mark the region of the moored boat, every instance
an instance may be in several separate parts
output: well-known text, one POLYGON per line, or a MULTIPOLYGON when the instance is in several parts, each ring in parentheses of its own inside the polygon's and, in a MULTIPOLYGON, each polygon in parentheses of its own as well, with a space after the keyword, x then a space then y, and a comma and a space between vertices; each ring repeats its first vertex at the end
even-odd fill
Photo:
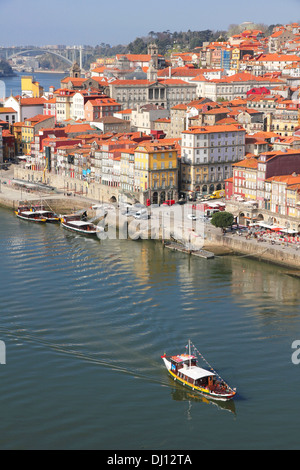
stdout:
POLYGON ((20 207, 15 213, 18 218, 32 222, 41 223, 46 223, 46 218, 41 216, 41 214, 33 212, 29 210, 25 210, 25 209, 20 207))
POLYGON ((46 222, 51 223, 55 222, 59 222, 60 220, 59 216, 54 213, 53 211, 49 210, 36 210, 31 212, 38 214, 42 217, 46 219, 46 222))
POLYGON ((76 219, 75 217, 69 216, 71 217, 66 216, 61 219, 61 225, 66 229, 75 232, 79 234, 90 236, 96 236, 98 232, 99 231, 97 226, 92 223, 85 221, 76 219))
MULTIPOLYGON (((191 353, 191 344, 189 340, 189 353, 186 353, 173 356, 161 356, 166 367, 173 379, 192 390, 210 399, 226 401, 233 399, 236 394, 236 389, 232 389, 209 365, 210 370, 202 368, 197 365, 197 356, 191 353)), ((204 359, 202 355, 200 356, 204 359)))
POLYGON ((46 221, 49 223, 55 222, 59 222, 60 220, 59 216, 52 210, 51 209, 47 209, 42 205, 32 205, 30 209, 31 211, 39 214, 44 218, 46 218, 46 221))

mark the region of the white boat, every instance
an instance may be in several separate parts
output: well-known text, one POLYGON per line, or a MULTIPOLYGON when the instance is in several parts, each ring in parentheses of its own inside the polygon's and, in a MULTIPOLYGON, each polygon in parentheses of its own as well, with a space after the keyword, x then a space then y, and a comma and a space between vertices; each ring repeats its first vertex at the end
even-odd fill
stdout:
POLYGON ((61 220, 61 225, 66 229, 75 232, 79 234, 90 236, 96 236, 99 231, 97 226, 89 222, 80 220, 73 220, 73 218, 69 219, 67 218, 69 217, 63 217, 61 220))
MULTIPOLYGON (((220 376, 209 366, 210 370, 202 368, 197 365, 197 359, 196 355, 191 354, 191 344, 189 340, 189 353, 181 354, 173 356, 162 355, 161 357, 169 373, 173 378, 184 386, 208 398, 215 400, 227 401, 233 399, 236 394, 236 389, 232 389, 220 376)), ((200 356, 204 359, 202 355, 200 356)))

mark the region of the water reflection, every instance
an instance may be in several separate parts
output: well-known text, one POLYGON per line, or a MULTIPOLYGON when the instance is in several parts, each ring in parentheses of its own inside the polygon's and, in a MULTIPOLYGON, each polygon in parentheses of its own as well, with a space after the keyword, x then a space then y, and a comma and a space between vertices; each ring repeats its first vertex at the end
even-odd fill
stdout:
POLYGON ((231 400, 226 402, 210 400, 203 396, 190 390, 186 390, 182 388, 175 384, 173 380, 168 376, 171 390, 171 396, 174 401, 189 401, 189 418, 192 419, 191 412, 193 404, 199 404, 212 405, 216 406, 220 410, 224 410, 232 413, 236 416, 236 408, 234 400, 231 400))
POLYGON ((252 301, 254 297, 263 299, 267 306, 268 302, 278 304, 278 303, 290 306, 299 306, 300 300, 300 280, 289 276, 285 274, 282 268, 265 263, 261 264, 255 261, 236 258, 231 258, 230 260, 232 271, 232 293, 237 296, 242 300, 248 300, 252 301))

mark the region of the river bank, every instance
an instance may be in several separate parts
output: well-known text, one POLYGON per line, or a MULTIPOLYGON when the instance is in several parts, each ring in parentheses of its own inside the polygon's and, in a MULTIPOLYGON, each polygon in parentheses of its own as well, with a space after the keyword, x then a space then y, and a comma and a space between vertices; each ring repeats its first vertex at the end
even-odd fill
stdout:
MULTIPOLYGON (((261 243, 256 239, 247 239, 243 236, 236 235, 234 232, 223 235, 220 230, 209 224, 203 224, 203 233, 199 234, 188 226, 180 230, 180 237, 175 230, 171 233, 171 238, 174 245, 168 247, 174 250, 192 254, 198 251, 213 253, 216 257, 230 255, 247 257, 279 265, 294 270, 300 270, 300 251, 297 246, 275 245, 267 242, 261 243), (179 242, 183 249, 175 249, 179 242)), ((0 196, 0 206, 15 210, 18 206, 20 200, 35 203, 42 201, 60 215, 85 209, 91 219, 98 214, 91 206, 99 203, 99 201, 81 196, 67 196, 60 192, 47 190, 36 192, 27 192, 23 190, 14 188, 2 180, 0 196)), ((142 239, 168 240, 164 227, 161 223, 159 212, 153 216, 151 220, 137 221, 132 217, 127 217, 114 210, 108 212, 106 219, 106 225, 119 231, 119 236, 133 240, 142 239)), ((110 204, 109 201, 102 200, 106 204, 110 204)))

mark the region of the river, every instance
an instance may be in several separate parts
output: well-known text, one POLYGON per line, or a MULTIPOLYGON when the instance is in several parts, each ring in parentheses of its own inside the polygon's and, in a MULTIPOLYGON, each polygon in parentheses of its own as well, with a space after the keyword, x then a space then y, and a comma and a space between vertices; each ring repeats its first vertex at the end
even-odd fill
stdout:
POLYGON ((12 77, 1 78, 0 83, 0 99, 2 99, 5 93, 5 97, 11 96, 21 95, 21 76, 33 76, 35 80, 39 82, 42 87, 43 87, 45 92, 49 92, 49 87, 53 86, 57 89, 60 88, 60 82, 67 74, 59 73, 32 73, 34 74, 26 73, 19 73, 12 77), (3 89, 5 85, 5 90, 3 89))
POLYGON ((158 241, 90 240, 73 235, 54 225, 38 226, 16 219, 9 210, 0 209, 0 250, 1 268, 0 339, 6 345, 6 364, 0 365, 1 395, 0 449, 98 449, 102 450, 153 449, 157 450, 244 449, 299 449, 299 367, 292 362, 292 343, 300 337, 300 280, 287 276, 282 268, 241 257, 228 256, 207 260, 165 250, 158 241), (184 352, 189 339, 228 383, 239 391, 236 400, 230 404, 217 405, 198 397, 170 379, 161 359, 162 353, 173 354, 184 352))

